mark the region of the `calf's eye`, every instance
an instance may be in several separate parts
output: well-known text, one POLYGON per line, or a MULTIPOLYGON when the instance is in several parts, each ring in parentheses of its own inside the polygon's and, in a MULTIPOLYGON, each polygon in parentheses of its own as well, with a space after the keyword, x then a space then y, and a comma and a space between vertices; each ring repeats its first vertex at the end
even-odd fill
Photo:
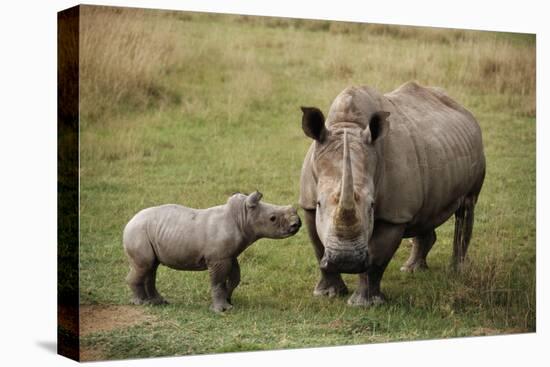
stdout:
POLYGON ((276 216, 274 215, 273 215, 269 218, 270 220, 270 221, 274 222, 276 220, 276 216))

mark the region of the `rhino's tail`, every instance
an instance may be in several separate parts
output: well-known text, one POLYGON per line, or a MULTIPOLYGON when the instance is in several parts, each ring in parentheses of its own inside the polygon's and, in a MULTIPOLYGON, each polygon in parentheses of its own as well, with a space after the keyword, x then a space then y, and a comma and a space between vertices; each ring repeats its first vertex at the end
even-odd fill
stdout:
POLYGON ((455 214, 455 226, 453 246, 453 250, 452 265, 455 270, 459 268, 463 263, 465 259, 472 234, 474 219, 474 209, 477 199, 477 195, 465 196, 455 214))

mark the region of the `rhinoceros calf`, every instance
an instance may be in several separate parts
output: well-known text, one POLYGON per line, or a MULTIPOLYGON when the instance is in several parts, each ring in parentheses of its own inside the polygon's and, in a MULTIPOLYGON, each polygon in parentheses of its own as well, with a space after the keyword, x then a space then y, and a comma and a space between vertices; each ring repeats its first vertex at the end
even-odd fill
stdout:
POLYGON ((125 227, 123 234, 123 244, 131 269, 127 277, 127 281, 133 293, 134 304, 162 304, 166 302, 156 289, 155 282, 157 267, 161 264, 177 270, 208 270, 210 274, 212 301, 211 309, 216 312, 222 312, 231 308, 231 295, 240 282, 240 269, 237 259, 238 255, 258 239, 263 238, 279 239, 294 235, 300 228, 301 222, 296 210, 290 206, 279 206, 261 202, 262 193, 256 191, 248 196, 238 193, 231 196, 226 204, 206 209, 195 209, 173 204, 164 205, 145 209, 136 214, 125 227))
POLYGON ((456 219, 453 246, 453 266, 459 266, 464 261, 472 233, 475 205, 485 177, 485 158, 480 127, 473 115, 439 88, 423 87, 410 81, 391 93, 383 94, 368 86, 347 88, 338 95, 330 108, 326 122, 322 111, 314 107, 303 107, 302 126, 305 134, 313 140, 304 160, 301 176, 300 204, 305 211, 305 220, 320 268, 321 278, 314 291, 315 295, 339 295, 347 293, 347 288, 341 277, 340 273, 360 273, 358 287, 348 302, 352 305, 366 306, 384 301, 380 286, 384 271, 403 238, 414 238, 410 258, 402 267, 402 271, 413 271, 427 267, 426 256, 436 240, 435 229, 453 215, 456 219))

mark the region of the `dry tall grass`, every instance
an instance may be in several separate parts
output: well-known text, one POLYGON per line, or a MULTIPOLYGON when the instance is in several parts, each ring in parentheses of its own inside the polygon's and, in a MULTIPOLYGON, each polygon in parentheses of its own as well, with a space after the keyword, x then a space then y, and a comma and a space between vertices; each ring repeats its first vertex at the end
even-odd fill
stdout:
MULTIPOLYGON (((271 49, 274 57, 287 62, 289 67, 282 76, 289 83, 299 84, 304 74, 314 74, 340 88, 344 84, 369 84, 386 93, 407 80, 416 79, 422 84, 442 86, 463 101, 474 93, 481 99, 490 95, 497 107, 512 106, 515 113, 531 117, 535 116, 535 52, 533 40, 521 36, 475 31, 277 18, 238 16, 156 11, 137 9, 82 6, 81 23, 81 111, 85 122, 99 120, 120 111, 142 111, 150 107, 181 102, 183 108, 194 110, 208 108, 204 101, 193 101, 193 91, 188 89, 190 80, 211 84, 208 74, 216 71, 221 75, 222 88, 232 93, 224 97, 230 121, 237 118, 241 110, 249 107, 251 99, 270 94, 273 84, 269 61, 258 57, 258 49, 271 49)), ((335 95, 335 90, 331 87, 327 94, 335 95)))
POLYGON ((177 46, 174 22, 164 21, 163 12, 147 11, 140 9, 81 6, 80 68, 81 72, 81 113, 85 119, 95 120, 121 109, 132 109, 140 111, 165 99, 170 98, 174 99, 178 96, 167 89, 165 80, 168 70, 180 61, 180 54, 184 50, 177 46))

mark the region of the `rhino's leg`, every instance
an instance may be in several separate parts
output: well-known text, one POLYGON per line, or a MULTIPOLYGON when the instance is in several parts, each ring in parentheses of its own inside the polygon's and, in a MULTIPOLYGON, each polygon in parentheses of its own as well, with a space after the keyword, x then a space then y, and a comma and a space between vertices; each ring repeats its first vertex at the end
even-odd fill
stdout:
POLYGON ((232 264, 230 272, 228 276, 227 283, 227 302, 231 304, 231 300, 232 294, 235 288, 239 285, 240 281, 240 267, 237 258, 236 258, 232 260, 232 264))
POLYGON ((400 270, 406 272, 412 272, 420 270, 424 270, 428 268, 426 260, 428 253, 431 249, 436 240, 436 236, 435 229, 425 234, 415 237, 412 241, 412 247, 410 256, 406 263, 402 266, 400 270))
POLYGON ((145 289, 149 303, 158 305, 163 304, 169 304, 158 292, 156 288, 156 277, 157 271, 159 264, 157 260, 147 275, 145 282, 145 289))
MULTIPOLYGON (((314 296, 326 296, 330 297, 347 295, 348 290, 344 282, 339 273, 330 273, 320 270, 321 274, 321 277, 313 292, 314 296)), ((324 246, 319 238, 316 230, 315 217, 316 213, 315 210, 304 210, 304 217, 309 236, 318 262, 320 261, 324 254, 324 246)))
POLYGON ((359 280, 358 287, 348 301, 348 304, 354 306, 369 306, 385 302, 385 297, 380 289, 380 285, 383 274, 388 264, 401 242, 405 227, 405 225, 397 225, 378 221, 375 225, 372 237, 369 246, 369 266, 367 271, 359 275, 359 280))
POLYGON ((222 312, 231 309, 232 305, 228 301, 228 293, 227 280, 232 268, 233 259, 226 259, 208 263, 211 286, 212 304, 209 308, 215 312, 222 312))
POLYGON ((476 199, 474 195, 465 197, 455 214, 455 226, 453 246, 452 267, 456 270, 460 268, 464 261, 466 256, 473 229, 474 215, 474 210, 476 199))

